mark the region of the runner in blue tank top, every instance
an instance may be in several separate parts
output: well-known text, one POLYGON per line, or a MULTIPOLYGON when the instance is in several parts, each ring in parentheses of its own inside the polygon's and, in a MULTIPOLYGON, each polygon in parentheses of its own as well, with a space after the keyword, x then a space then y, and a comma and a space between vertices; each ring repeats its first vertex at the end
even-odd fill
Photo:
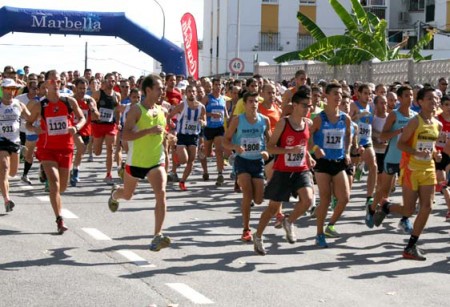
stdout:
POLYGON ((221 94, 221 86, 220 79, 212 79, 212 93, 208 94, 202 101, 206 108, 206 115, 207 121, 206 126, 204 129, 204 136, 205 140, 204 145, 204 154, 208 158, 211 154, 213 144, 214 144, 215 150, 218 175, 216 183, 217 186, 222 186, 224 181, 223 173, 224 164, 222 142, 225 131, 224 128, 224 122, 228 117, 225 100, 221 94))
POLYGON ((269 119, 265 116, 258 113, 258 92, 246 92, 243 97, 245 109, 245 113, 233 118, 229 126, 225 135, 223 144, 226 149, 235 151, 237 155, 235 159, 234 165, 239 185, 242 189, 243 197, 241 207, 243 222, 243 231, 241 239, 244 241, 252 241, 252 236, 250 226, 250 210, 252 200, 256 204, 261 204, 263 200, 264 182, 264 160, 269 158, 266 149, 266 142, 270 136, 270 126, 269 119))
MULTIPOLYGON (((395 180, 396 174, 400 176, 400 167, 401 151, 397 148, 397 143, 403 128, 417 113, 411 110, 410 106, 411 106, 413 94, 412 89, 409 85, 405 85, 398 88, 397 93, 398 99, 400 103, 399 107, 389 114, 380 137, 381 141, 389 141, 384 162, 385 163, 383 173, 381 173, 382 178, 380 186, 377 189, 374 195, 374 200, 371 206, 367 207, 365 219, 365 223, 369 228, 373 228, 374 225, 378 227, 380 222, 379 220, 374 220, 374 214, 378 204, 381 206, 385 200, 386 201, 390 194, 392 185, 395 180)), ((411 231, 412 227, 411 223, 407 217, 403 217, 399 225, 404 231, 409 232, 411 231)))
POLYGON ((317 184, 319 189, 320 203, 315 212, 317 220, 317 228, 316 245, 323 247, 328 247, 325 236, 336 238, 339 235, 334 226, 337 221, 343 212, 349 200, 350 190, 347 175, 345 171, 350 162, 350 143, 351 121, 349 116, 339 110, 339 106, 342 100, 342 88, 340 84, 336 83, 329 83, 325 90, 325 95, 327 102, 324 111, 314 118, 310 133, 313 135, 314 153, 317 162, 314 169, 317 184), (329 223, 324 232, 323 228, 331 198, 332 188, 337 199, 337 204, 329 223))
POLYGON ((374 149, 372 143, 372 129, 373 111, 369 104, 371 92, 370 87, 366 84, 361 84, 357 90, 358 101, 351 105, 350 116, 358 125, 359 131, 359 145, 365 149, 362 155, 362 160, 369 169, 369 173, 367 179, 367 194, 366 207, 373 202, 373 195, 377 179, 377 167, 374 149))

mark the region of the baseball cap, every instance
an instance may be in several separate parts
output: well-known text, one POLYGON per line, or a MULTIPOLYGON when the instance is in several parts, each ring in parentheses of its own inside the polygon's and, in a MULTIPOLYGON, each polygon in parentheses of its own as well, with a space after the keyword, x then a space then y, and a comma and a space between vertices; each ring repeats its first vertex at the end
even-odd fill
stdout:
POLYGON ((7 78, 5 78, 2 80, 1 87, 7 88, 8 87, 13 87, 18 88, 20 87, 13 79, 7 78))
POLYGON ((177 86, 177 88, 181 90, 185 90, 186 88, 189 84, 187 80, 183 80, 179 82, 177 86))
POLYGON ((25 75, 25 73, 23 69, 19 68, 20 69, 17 69, 16 73, 19 75, 25 75))

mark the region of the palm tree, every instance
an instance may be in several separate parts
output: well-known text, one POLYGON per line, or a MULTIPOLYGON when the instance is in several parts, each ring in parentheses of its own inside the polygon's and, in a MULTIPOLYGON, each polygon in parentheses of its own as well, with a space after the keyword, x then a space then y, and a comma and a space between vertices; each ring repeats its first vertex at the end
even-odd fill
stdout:
POLYGON ((349 13, 340 3, 338 0, 329 0, 331 5, 346 27, 345 33, 340 35, 326 36, 320 28, 310 19, 299 11, 297 17, 299 21, 309 32, 316 42, 301 51, 296 51, 287 53, 275 58, 276 63, 287 62, 297 60, 315 60, 324 62, 330 65, 338 65, 357 64, 374 59, 385 61, 408 58, 412 58, 417 61, 426 60, 431 59, 431 55, 425 57, 420 54, 420 50, 431 42, 435 33, 434 31, 428 31, 407 54, 402 54, 398 52, 407 42, 408 38, 404 39, 401 43, 393 47, 390 47, 386 35, 387 22, 383 19, 380 20, 376 15, 371 12, 366 12, 358 0, 351 0, 352 6, 353 14, 349 13))

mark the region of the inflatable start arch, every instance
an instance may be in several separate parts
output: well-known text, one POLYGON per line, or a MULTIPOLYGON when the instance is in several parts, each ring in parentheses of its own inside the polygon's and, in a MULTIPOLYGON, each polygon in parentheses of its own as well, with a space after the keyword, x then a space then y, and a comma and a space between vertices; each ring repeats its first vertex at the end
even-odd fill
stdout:
POLYGON ((177 46, 165 38, 160 39, 140 26, 128 19, 123 12, 112 13, 100 12, 65 11, 49 10, 44 10, 24 8, 18 8, 5 6, 0 9, 0 37, 10 32, 16 32, 75 35, 86 35, 109 36, 119 37, 136 47, 161 63, 165 72, 186 75, 185 57, 183 49, 177 46))

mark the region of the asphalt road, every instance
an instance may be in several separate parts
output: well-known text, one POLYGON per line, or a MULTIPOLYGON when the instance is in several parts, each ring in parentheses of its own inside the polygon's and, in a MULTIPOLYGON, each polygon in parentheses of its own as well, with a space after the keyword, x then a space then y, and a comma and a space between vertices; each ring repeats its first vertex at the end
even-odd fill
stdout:
MULTIPOLYGON (((103 158, 96 158, 96 162, 82 163, 81 181, 76 188, 69 187, 63 196, 64 216, 69 230, 62 236, 56 234, 56 226, 48 197, 37 178, 37 163, 33 166, 31 178, 35 184, 31 187, 21 183, 18 177, 11 180, 11 195, 17 207, 9 214, 0 209, 0 306, 195 306, 205 304, 220 306, 363 306, 444 306, 448 304, 448 291, 450 282, 449 243, 449 223, 444 221, 446 210, 441 194, 436 196, 436 205, 425 231, 420 239, 421 247, 427 251, 427 260, 423 262, 402 260, 401 253, 409 236, 397 231, 398 218, 388 217, 381 228, 368 229, 364 223, 364 184, 357 183, 353 190, 350 204, 336 227, 343 235, 337 239, 328 239, 331 248, 323 249, 314 246, 315 220, 307 215, 297 221, 297 244, 289 244, 285 239, 283 229, 266 228, 265 238, 268 254, 264 257, 254 254, 253 244, 241 242, 240 194, 233 193, 233 185, 227 168, 225 186, 218 188, 214 185, 216 174, 211 170, 211 181, 203 182, 198 165, 187 184, 188 192, 180 192, 176 184, 168 184, 168 211, 164 228, 173 241, 170 247, 159 252, 150 252, 148 246, 152 238, 154 197, 148 183, 141 182, 133 201, 121 201, 119 210, 115 213, 110 212, 107 205, 111 187, 103 183, 104 171, 103 158)), ((265 201, 263 205, 252 208, 251 225, 255 230, 265 201)), ((400 196, 398 188, 394 199, 400 196)), ((285 204, 286 212, 292 207, 285 204)))

